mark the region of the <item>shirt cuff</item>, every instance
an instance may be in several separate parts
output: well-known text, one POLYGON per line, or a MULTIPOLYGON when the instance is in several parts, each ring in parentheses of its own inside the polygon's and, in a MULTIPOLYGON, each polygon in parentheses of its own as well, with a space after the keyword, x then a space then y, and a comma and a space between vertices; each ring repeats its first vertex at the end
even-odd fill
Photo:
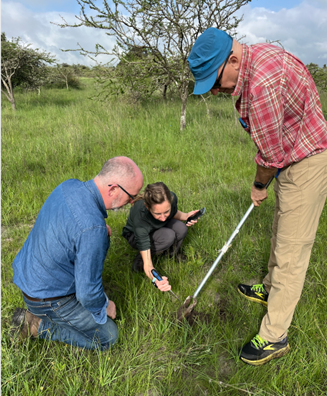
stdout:
POLYGON ((285 165, 285 160, 284 157, 282 161, 267 162, 269 161, 264 160, 262 156, 261 155, 260 151, 256 154, 255 159, 255 163, 265 168, 271 169, 276 168, 283 168, 285 165))
POLYGON ((106 294, 104 292, 106 299, 106 300, 105 304, 102 309, 98 312, 93 314, 94 313, 91 313, 96 323, 101 324, 105 324, 107 321, 107 313, 106 309, 109 303, 109 300, 106 294))

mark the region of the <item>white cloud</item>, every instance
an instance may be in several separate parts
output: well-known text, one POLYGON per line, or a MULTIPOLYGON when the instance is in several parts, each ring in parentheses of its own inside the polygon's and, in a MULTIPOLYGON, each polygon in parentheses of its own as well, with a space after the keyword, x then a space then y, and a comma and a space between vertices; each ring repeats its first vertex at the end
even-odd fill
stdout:
MULTIPOLYGON (((277 12, 257 7, 253 8, 249 5, 242 7, 239 12, 244 14, 244 19, 238 29, 239 36, 246 35, 242 42, 253 44, 270 40, 280 40, 286 50, 290 51, 301 59, 303 63, 307 64, 311 62, 317 63, 321 66, 327 62, 327 0, 305 0, 301 4, 290 9, 283 9, 277 12)), ((33 12, 20 3, 10 1, 6 2, 2 1, 2 29, 9 38, 19 36, 27 43, 32 43, 33 47, 37 47, 48 51, 55 55, 60 62, 73 63, 80 63, 92 65, 92 61, 80 55, 76 52, 61 52, 60 49, 73 49, 78 48, 77 43, 89 50, 94 50, 96 43, 100 43, 109 50, 113 47, 115 40, 99 30, 83 27, 62 29, 49 22, 60 22, 59 12, 33 12)), ((76 22, 75 14, 66 12, 60 14, 70 23, 76 22)), ((101 62, 109 62, 109 57, 98 57, 101 62)), ((28 0, 29 4, 38 4, 39 0, 28 0)))
POLYGON ((244 15, 244 19, 240 24, 238 30, 239 35, 247 35, 242 41, 248 44, 253 44, 270 40, 279 40, 285 49, 289 51, 295 55, 305 64, 312 62, 321 66, 326 63, 327 55, 327 0, 307 0, 292 9, 283 9, 277 12, 270 11, 264 8, 253 8, 249 5, 240 10, 244 15))
MULTIPOLYGON (((61 49, 74 49, 79 48, 77 43, 81 44, 84 48, 94 52, 95 44, 100 43, 108 50, 111 50, 115 42, 113 38, 106 36, 103 31, 84 27, 74 28, 61 28, 49 22, 61 23, 61 20, 58 12, 49 12, 35 13, 24 7, 21 3, 7 2, 2 2, 2 26, 1 31, 6 33, 7 38, 16 37, 20 37, 24 43, 31 43, 33 48, 38 48, 50 52, 55 55, 59 63, 79 63, 89 65, 94 65, 94 62, 86 57, 80 55, 79 52, 62 52, 61 49)), ((70 13, 59 13, 67 22, 72 23, 77 22, 74 14, 70 13)), ((98 56, 97 61, 105 63, 110 60, 110 56, 98 56)))

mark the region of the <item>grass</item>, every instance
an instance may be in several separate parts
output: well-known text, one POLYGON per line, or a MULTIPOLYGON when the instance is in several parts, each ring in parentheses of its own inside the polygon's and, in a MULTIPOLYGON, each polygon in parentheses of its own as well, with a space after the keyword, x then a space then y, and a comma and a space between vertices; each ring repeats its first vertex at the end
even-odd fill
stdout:
MULTIPOLYGON (((117 324, 120 330, 120 341, 110 352, 83 351, 63 344, 29 340, 23 343, 9 343, 10 320, 15 307, 24 305, 20 292, 12 282, 12 261, 24 242, 45 199, 58 184, 69 178, 92 179, 107 159, 116 155, 128 155, 139 165, 145 177, 145 183, 164 181, 178 196, 180 209, 184 211, 206 207, 206 213, 195 227, 190 229, 182 249, 189 259, 183 264, 161 257, 155 267, 168 276, 174 292, 183 299, 194 292, 231 234, 251 203, 249 194, 255 171, 254 156, 256 150, 251 140, 238 124, 236 127, 230 98, 212 98, 209 103, 210 119, 206 115, 206 105, 191 97, 188 106, 186 131, 179 132, 180 101, 175 99, 165 103, 158 99, 133 107, 116 100, 103 104, 87 99, 94 93, 90 80, 85 80, 85 88, 77 91, 57 90, 43 90, 40 96, 32 93, 17 93, 17 112, 13 113, 8 102, 2 100, 2 389, 2 395, 135 395, 139 396, 184 395, 302 395, 318 396, 327 394, 327 317, 326 268, 327 210, 323 211, 301 299, 297 307, 289 333, 291 352, 285 357, 256 368, 243 364, 239 359, 239 348, 257 333, 265 308, 241 299, 236 289, 238 283, 260 282, 265 274, 269 252, 274 203, 272 191, 264 204, 253 212, 198 297, 197 318, 193 326, 175 323, 174 316, 180 304, 168 294, 162 294, 153 288, 146 276, 131 272, 131 264, 135 253, 120 235, 129 211, 128 207, 109 213, 107 221, 113 232, 111 247, 104 265, 103 279, 105 290, 117 307, 117 324)), ((327 94, 321 94, 323 109, 327 112, 327 94)))

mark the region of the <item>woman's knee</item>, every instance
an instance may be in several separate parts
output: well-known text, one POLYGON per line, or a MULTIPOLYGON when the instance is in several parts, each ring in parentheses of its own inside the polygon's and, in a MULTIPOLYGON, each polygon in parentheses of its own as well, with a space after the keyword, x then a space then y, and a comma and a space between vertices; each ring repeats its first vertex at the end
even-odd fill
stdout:
POLYGON ((169 245, 169 247, 174 244, 174 243, 176 239, 176 234, 174 230, 170 229, 166 229, 166 242, 168 247, 169 245))
POLYGON ((155 232, 153 235, 153 241, 155 246, 155 250, 158 251, 163 251, 170 247, 174 243, 176 236, 175 231, 169 228, 163 227, 155 232))
POLYGON ((176 239, 179 240, 184 239, 186 237, 188 230, 188 228, 183 222, 179 221, 177 222, 174 228, 174 230, 176 234, 176 239))

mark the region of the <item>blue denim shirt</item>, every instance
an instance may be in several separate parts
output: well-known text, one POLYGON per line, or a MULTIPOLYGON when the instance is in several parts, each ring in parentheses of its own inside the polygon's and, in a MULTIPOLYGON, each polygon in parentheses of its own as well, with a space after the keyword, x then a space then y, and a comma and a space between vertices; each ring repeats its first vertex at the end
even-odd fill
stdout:
POLYGON ((42 207, 36 220, 35 224, 22 248, 17 255, 13 263, 13 282, 24 292, 29 296, 40 299, 59 296, 63 296, 76 293, 76 298, 85 308, 91 312, 95 321, 101 325, 107 322, 106 308, 109 300, 103 290, 102 279, 103 266, 110 243, 104 218, 108 217, 106 209, 101 195, 93 180, 82 182, 72 178, 60 184, 50 195, 42 207))

